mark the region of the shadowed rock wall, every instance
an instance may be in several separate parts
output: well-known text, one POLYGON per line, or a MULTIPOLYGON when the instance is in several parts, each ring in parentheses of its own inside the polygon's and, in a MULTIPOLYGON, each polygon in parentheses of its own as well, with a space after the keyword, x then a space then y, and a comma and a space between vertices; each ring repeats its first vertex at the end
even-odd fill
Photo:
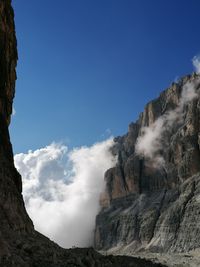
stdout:
POLYGON ((0 241, 4 243, 4 245, 0 251, 2 254, 5 248, 6 251, 8 245, 5 245, 8 239, 10 239, 10 234, 12 231, 16 232, 27 233, 33 231, 33 225, 26 212, 24 207, 24 203, 21 195, 22 189, 21 179, 20 175, 14 167, 12 147, 9 135, 8 128, 12 111, 12 104, 15 91, 15 87, 16 73, 15 69, 17 60, 16 40, 15 33, 14 20, 14 15, 9 1, 1 0, 0 3, 0 197, 0 220, 1 224, 0 233, 1 238, 0 241))

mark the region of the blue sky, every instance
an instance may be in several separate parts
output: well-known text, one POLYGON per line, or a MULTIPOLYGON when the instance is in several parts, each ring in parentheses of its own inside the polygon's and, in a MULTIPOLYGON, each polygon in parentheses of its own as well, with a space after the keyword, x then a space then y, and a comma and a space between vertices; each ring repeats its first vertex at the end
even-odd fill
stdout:
POLYGON ((49 0, 36 1, 13 0, 15 14, 19 56, 17 71, 18 75, 14 105, 16 112, 10 127, 11 137, 15 153, 24 152, 30 149, 35 149, 49 144, 53 141, 66 143, 70 147, 85 145, 90 145, 107 137, 110 131, 114 136, 126 133, 129 123, 137 118, 147 102, 154 98, 176 78, 192 72, 193 68, 191 61, 194 55, 198 55, 200 51, 199 16, 200 4, 199 0, 182 1, 178 0, 152 0, 61 0, 57 1, 49 0))

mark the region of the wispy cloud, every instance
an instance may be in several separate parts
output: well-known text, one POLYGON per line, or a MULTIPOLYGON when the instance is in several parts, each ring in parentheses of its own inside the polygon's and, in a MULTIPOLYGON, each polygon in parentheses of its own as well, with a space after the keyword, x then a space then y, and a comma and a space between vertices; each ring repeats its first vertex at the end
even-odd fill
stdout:
POLYGON ((195 69, 195 71, 196 73, 200 74, 200 56, 194 56, 192 60, 193 65, 195 69))
MULTIPOLYGON (((178 123, 182 121, 184 113, 183 114, 184 107, 188 102, 197 97, 196 86, 196 82, 192 81, 186 83, 183 87, 181 96, 178 104, 176 108, 172 110, 167 112, 163 115, 158 118, 155 122, 148 127, 143 127, 141 131, 141 136, 138 137, 136 145, 136 153, 152 161, 152 163, 158 168, 164 165, 164 159, 160 153, 163 148, 163 135, 165 131, 169 131, 173 127, 174 123, 178 123)), ((199 84, 199 78, 198 81, 199 84)))
POLYGON ((110 148, 113 144, 112 138, 101 143, 97 143, 90 147, 83 147, 68 151, 67 147, 61 144, 52 144, 46 147, 34 151, 30 151, 26 154, 18 154, 14 157, 16 167, 22 175, 23 181, 23 193, 27 210, 35 225, 36 229, 54 240, 64 247, 79 246, 87 246, 92 245, 93 239, 93 233, 95 225, 95 218, 99 210, 99 198, 100 194, 104 189, 104 172, 115 164, 116 161, 110 152, 110 148))
POLYGON ((112 132, 111 129, 107 128, 101 136, 101 139, 107 139, 111 137, 112 136, 112 132))
POLYGON ((14 107, 13 106, 12 112, 12 116, 16 115, 16 111, 14 107))

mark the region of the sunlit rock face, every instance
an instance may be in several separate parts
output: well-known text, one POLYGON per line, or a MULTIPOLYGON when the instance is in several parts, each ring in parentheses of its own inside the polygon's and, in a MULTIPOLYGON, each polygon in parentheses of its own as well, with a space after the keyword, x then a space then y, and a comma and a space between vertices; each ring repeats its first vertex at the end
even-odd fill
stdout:
POLYGON ((125 136, 115 138, 115 144, 112 152, 118 156, 118 164, 113 168, 108 170, 105 175, 106 184, 106 190, 101 197, 102 208, 96 220, 95 243, 97 249, 106 249, 128 245, 135 251, 147 250, 163 252, 170 251, 186 251, 200 247, 200 234, 199 230, 200 212, 200 173, 200 151, 199 146, 200 126, 200 77, 196 74, 183 77, 179 82, 173 84, 156 99, 148 103, 136 122, 130 124, 128 132, 125 136))

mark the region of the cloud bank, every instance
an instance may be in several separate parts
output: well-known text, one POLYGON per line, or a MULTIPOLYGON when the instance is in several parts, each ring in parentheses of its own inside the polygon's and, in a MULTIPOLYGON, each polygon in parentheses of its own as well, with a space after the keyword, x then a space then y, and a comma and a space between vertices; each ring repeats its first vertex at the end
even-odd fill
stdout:
POLYGON ((141 136, 138 137, 136 144, 136 153, 141 156, 145 157, 145 158, 150 160, 154 167, 158 168, 163 167, 165 163, 164 159, 160 153, 163 148, 163 135, 165 131, 169 131, 175 123, 181 122, 183 119, 184 113, 183 111, 186 104, 197 96, 196 87, 196 83, 192 81, 186 83, 183 87, 182 92, 179 103, 176 108, 172 110, 167 112, 163 115, 158 118, 155 122, 148 127, 143 127, 141 131, 141 136))
POLYGON ((68 151, 67 147, 61 144, 54 143, 46 147, 34 151, 30 151, 26 154, 23 153, 15 155, 14 159, 16 167, 22 176, 23 184, 23 193, 27 210, 34 223, 36 229, 49 237, 64 247, 68 248, 74 246, 90 246, 93 242, 93 233, 95 225, 95 218, 99 210, 99 198, 100 194, 104 189, 104 172, 115 164, 116 160, 111 154, 109 150, 113 143, 112 138, 101 143, 97 143, 90 147, 83 147, 68 151))

